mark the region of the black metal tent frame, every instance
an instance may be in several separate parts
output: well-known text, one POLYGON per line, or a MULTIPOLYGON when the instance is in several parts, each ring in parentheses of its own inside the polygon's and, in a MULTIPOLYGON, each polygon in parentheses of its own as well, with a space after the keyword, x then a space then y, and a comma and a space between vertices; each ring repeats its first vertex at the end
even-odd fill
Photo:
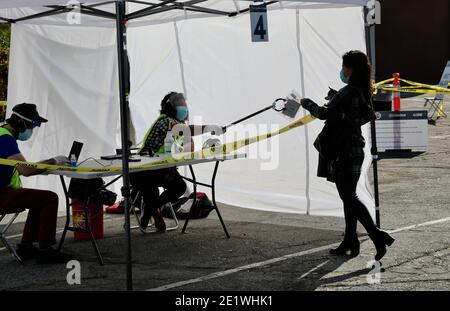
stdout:
MULTIPOLYGON (((127 121, 129 117, 128 99, 129 85, 129 67, 126 44, 126 25, 128 21, 173 10, 179 10, 210 14, 212 15, 233 17, 239 14, 248 12, 250 8, 228 12, 203 7, 198 5, 209 0, 152 0, 159 3, 135 0, 116 0, 95 3, 87 5, 83 4, 77 5, 53 5, 43 6, 49 10, 15 19, 0 17, 0 21, 12 24, 23 21, 68 13, 76 10, 77 13, 115 20, 116 24, 117 40, 118 66, 120 111, 121 125, 122 161, 123 165, 122 169, 123 185, 121 191, 125 201, 125 209, 130 210, 130 183, 128 157, 129 151, 129 130, 127 121), (126 2, 145 5, 146 7, 127 14, 126 9, 126 2), (115 4, 115 14, 98 8, 110 4, 115 4)), ((380 226, 378 179, 378 172, 377 167, 378 155, 376 146, 375 121, 371 121, 371 127, 372 145, 371 152, 373 156, 374 188, 377 226, 380 226)), ((126 258, 126 290, 133 290, 132 277, 132 259, 130 217, 129 213, 124 213, 125 220, 127 251, 126 258)), ((367 54, 375 65, 375 25, 367 25, 366 32, 367 54)), ((256 3, 267 6, 280 2, 278 1, 248 0, 249 4, 256 3)), ((364 13, 367 14, 367 8, 364 13)))

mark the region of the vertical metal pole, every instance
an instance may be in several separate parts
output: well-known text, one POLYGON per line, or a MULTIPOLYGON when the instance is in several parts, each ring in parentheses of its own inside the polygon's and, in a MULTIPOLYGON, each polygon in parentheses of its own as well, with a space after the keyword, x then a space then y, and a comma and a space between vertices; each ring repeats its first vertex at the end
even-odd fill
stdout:
POLYGON ((194 209, 195 203, 196 205, 197 195, 197 182, 194 170, 193 169, 192 165, 189 165, 189 167, 193 182, 192 182, 194 190, 194 196, 190 211, 189 212, 187 217, 184 223, 183 230, 182 228, 182 233, 185 233, 187 226, 191 217, 192 214, 193 216, 194 209))
POLYGON ((125 0, 117 0, 116 5, 116 25, 117 39, 118 61, 119 86, 120 106, 121 128, 122 154, 123 185, 122 192, 125 202, 125 212, 126 250, 126 287, 129 291, 133 290, 132 273, 131 233, 130 224, 130 216, 129 212, 130 208, 130 182, 128 158, 129 156, 129 140, 128 117, 129 112, 128 107, 128 101, 126 91, 126 84, 127 80, 126 73, 126 59, 127 55, 125 39, 126 21, 124 18, 125 14, 125 0))
MULTIPOLYGON (((379 196, 378 168, 378 160, 379 160, 377 148, 376 133, 376 124, 375 120, 372 120, 370 126, 371 124, 371 152, 373 159, 372 165, 373 167, 374 191, 376 214, 376 223, 377 227, 381 227, 380 215, 379 196)), ((366 31, 366 38, 367 54, 372 64, 373 70, 372 77, 374 81, 376 77, 376 60, 375 37, 375 24, 367 24, 367 20, 366 18, 369 11, 366 6, 364 9, 364 14, 366 25, 365 29, 366 31)))
MULTIPOLYGON (((306 208, 306 215, 310 215, 311 204, 310 191, 310 169, 309 146, 309 132, 308 130, 309 128, 307 124, 304 126, 305 134, 305 153, 306 151, 305 158, 305 186, 306 208)), ((305 75, 304 68, 303 53, 301 48, 300 25, 300 16, 299 14, 300 12, 298 8, 296 11, 296 27, 297 47, 298 55, 299 59, 301 84, 301 96, 305 97, 306 90, 305 85, 305 75)), ((304 117, 306 114, 304 109, 301 110, 304 117)))
POLYGON ((230 236, 228 232, 220 212, 216 202, 215 179, 216 180, 217 173, 220 162, 221 161, 216 161, 214 171, 211 182, 212 196, 213 204, 218 216, 225 233, 227 238, 230 239, 230 236))
POLYGON ((60 252, 64 243, 67 232, 70 225, 70 202, 69 200, 67 187, 64 178, 65 177, 61 175, 60 178, 65 197, 66 209, 66 219, 65 226, 63 231, 62 236, 59 243, 58 250, 60 252))

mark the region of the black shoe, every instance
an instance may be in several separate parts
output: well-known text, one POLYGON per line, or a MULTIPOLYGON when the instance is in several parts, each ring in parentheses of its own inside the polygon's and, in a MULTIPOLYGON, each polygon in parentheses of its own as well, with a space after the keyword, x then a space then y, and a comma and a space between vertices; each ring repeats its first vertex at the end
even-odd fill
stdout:
POLYGON ((347 255, 348 251, 350 257, 355 257, 359 255, 360 251, 360 243, 358 239, 356 238, 350 240, 346 240, 344 237, 344 239, 338 247, 329 251, 330 254, 333 255, 342 256, 347 255))
POLYGON ((394 243, 395 239, 393 238, 387 233, 383 231, 378 231, 375 236, 370 236, 376 248, 377 254, 376 252, 375 259, 376 261, 380 261, 383 258, 387 251, 386 246, 390 246, 394 243))
POLYGON ((66 263, 74 258, 73 255, 62 253, 52 248, 47 249, 49 250, 40 250, 37 256, 37 263, 42 264, 66 263))
POLYGON ((21 244, 17 244, 16 254, 23 260, 26 260, 36 258, 40 250, 31 244, 23 243, 19 243, 21 244))

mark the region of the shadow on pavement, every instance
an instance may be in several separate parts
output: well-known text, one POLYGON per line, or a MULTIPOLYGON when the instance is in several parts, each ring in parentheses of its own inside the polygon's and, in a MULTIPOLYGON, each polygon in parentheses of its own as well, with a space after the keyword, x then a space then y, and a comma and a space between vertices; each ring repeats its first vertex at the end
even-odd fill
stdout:
MULTIPOLYGON (((183 234, 179 231, 162 234, 157 233, 144 235, 137 231, 132 231, 133 267, 134 286, 138 291, 201 277, 209 274, 239 267, 318 247, 335 243, 341 240, 341 231, 329 230, 251 222, 226 222, 232 239, 226 239, 219 221, 212 219, 191 222, 187 233, 183 234)), ((6 251, 0 251, 0 265, 2 269, 0 276, 0 290, 125 290, 125 238, 122 219, 118 217, 116 221, 107 224, 105 228, 106 236, 97 242, 105 261, 105 266, 100 266, 89 241, 75 241, 70 233, 64 246, 64 250, 74 254, 81 264, 81 285, 67 285, 66 277, 69 270, 63 265, 38 265, 32 260, 26 262, 24 266, 17 264, 6 251)), ((334 280, 321 280, 320 275, 310 274, 308 284, 289 278, 279 278, 279 274, 284 273, 282 265, 298 264, 294 276, 304 274, 316 264, 316 257, 325 257, 330 260, 319 271, 328 271, 336 269, 345 262, 343 258, 336 257, 328 258, 328 251, 289 259, 278 265, 271 265, 248 270, 254 277, 248 278, 245 272, 177 288, 174 290, 241 290, 245 289, 260 290, 312 290, 326 282, 334 280)), ((348 275, 353 277, 357 272, 348 275)), ((19 242, 18 237, 13 243, 19 242)))

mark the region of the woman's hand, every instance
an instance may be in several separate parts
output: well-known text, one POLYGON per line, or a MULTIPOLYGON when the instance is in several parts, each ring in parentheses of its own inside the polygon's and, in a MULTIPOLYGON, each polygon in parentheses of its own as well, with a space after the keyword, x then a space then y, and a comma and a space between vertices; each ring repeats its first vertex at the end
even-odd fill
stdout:
POLYGON ((64 156, 57 156, 52 159, 50 159, 54 161, 54 165, 63 166, 67 165, 69 164, 69 160, 68 157, 64 156))
POLYGON ((300 102, 302 107, 307 110, 309 111, 312 103, 313 103, 311 99, 307 98, 302 98, 300 102))

